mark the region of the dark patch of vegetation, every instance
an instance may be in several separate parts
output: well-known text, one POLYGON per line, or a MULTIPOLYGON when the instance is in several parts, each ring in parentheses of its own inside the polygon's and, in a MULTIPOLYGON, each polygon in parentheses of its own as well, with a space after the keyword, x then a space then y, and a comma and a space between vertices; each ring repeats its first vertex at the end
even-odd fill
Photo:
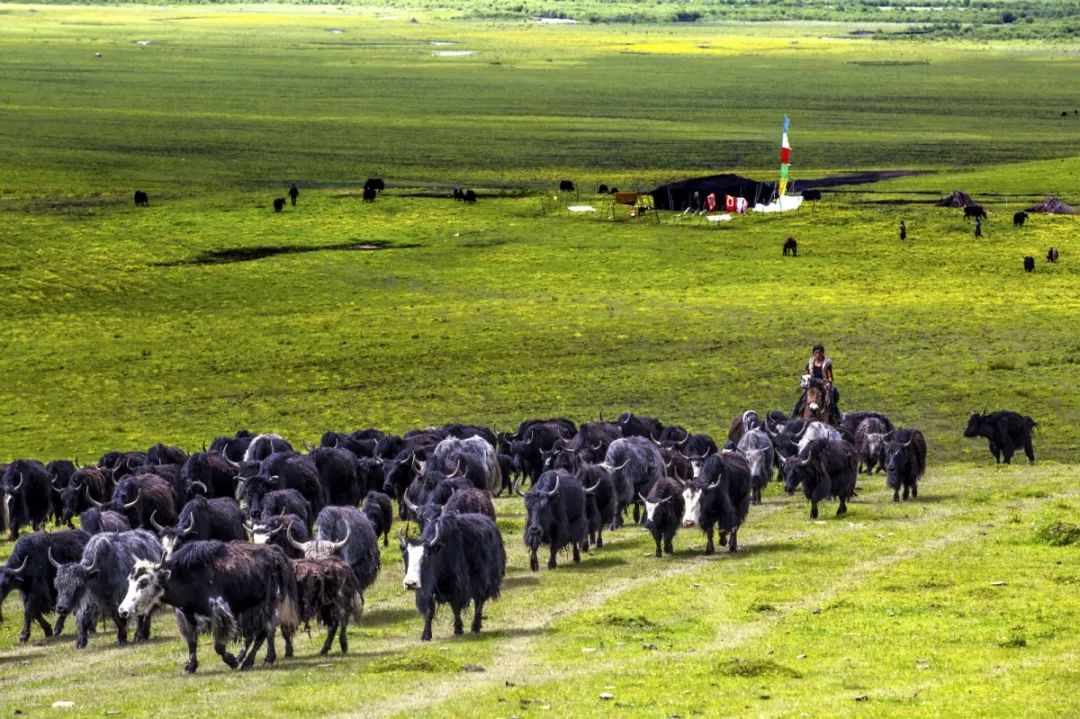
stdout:
POLYGON ((1080 542, 1080 525, 1062 521, 1056 521, 1042 527, 1036 532, 1036 536, 1039 541, 1053 546, 1068 546, 1080 542))
POLYGON ((365 240, 327 245, 305 246, 288 245, 280 246, 265 246, 241 248, 229 248, 202 252, 192 259, 153 263, 154 266, 169 266, 223 264, 252 261, 285 254, 297 254, 322 251, 375 251, 387 249, 403 249, 420 247, 420 244, 398 244, 383 240, 365 240))
POLYGON ((771 676, 795 679, 802 678, 803 674, 800 672, 769 659, 734 658, 727 661, 715 663, 712 668, 716 674, 735 677, 750 678, 765 676, 771 676))

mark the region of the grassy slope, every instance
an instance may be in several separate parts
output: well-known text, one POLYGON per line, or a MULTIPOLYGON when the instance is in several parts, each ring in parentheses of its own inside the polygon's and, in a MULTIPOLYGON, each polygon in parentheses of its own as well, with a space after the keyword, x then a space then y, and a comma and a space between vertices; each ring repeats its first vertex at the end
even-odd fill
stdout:
POLYGON ((174 638, 129 652, 110 648, 102 637, 72 662, 67 641, 16 649, 17 599, 9 599, 0 633, 0 693, 37 715, 59 698, 78 701, 77 713, 150 714, 179 702, 195 717, 233 708, 339 712, 523 715, 791 713, 1073 713, 1074 550, 1038 541, 1040 527, 1076 518, 1075 469, 1080 413, 1072 387, 1079 356, 1076 219, 1039 217, 1018 232, 1006 220, 1018 204, 1048 192, 1080 198, 1074 147, 1080 122, 1060 117, 1077 59, 1052 48, 888 46, 769 35, 767 29, 561 28, 375 21, 368 15, 214 11, 22 9, 4 17, 0 58, 2 173, 0 372, 12 379, 0 389, 0 456, 95 456, 108 447, 143 447, 163 438, 191 447, 238 426, 278 430, 299 441, 327 429, 374 425, 396 430, 454 419, 513 424, 524 416, 562 414, 582 419, 632 408, 717 434, 742 408, 790 407, 799 364, 813 340, 829 344, 847 409, 875 407, 929 434, 932 468, 918 505, 893 507, 875 479, 845 520, 807 524, 803 502, 775 496, 750 518, 741 558, 702 559, 699 538, 681 534, 677 558, 654 563, 645 537, 625 529, 580 568, 526 575, 518 502, 499 501, 512 562, 507 587, 481 639, 417 646, 419 627, 391 551, 350 659, 314 660, 315 638, 282 671, 226 675, 205 651, 202 681, 179 677, 182 647, 174 638), (474 207, 403 195, 402 184, 545 185, 561 176, 633 186, 693 172, 773 166, 777 117, 792 113, 799 177, 870 167, 922 167, 940 172, 840 193, 794 217, 745 217, 715 232, 696 224, 610 222, 567 215, 536 197, 482 201, 474 207), (983 443, 958 437, 968 408, 1018 408, 1044 423, 1035 447, 1047 465, 994 470, 983 443), (332 244, 356 240, 421 245, 376 252, 315 252, 223 266, 160 265, 226 247, 332 244), (988 238, 977 244, 956 212, 911 203, 959 187, 984 196, 992 213, 988 238), (274 217, 267 205, 293 177, 304 183, 299 208, 274 217), (356 184, 378 172, 392 187, 374 206, 359 203, 356 184), (1059 246, 1064 262, 1022 274, 1020 257, 1059 246), (473 58, 432 58, 433 38, 483 50, 473 58), (781 259, 778 245, 789 234, 800 240, 800 259, 781 259), (128 207, 136 185, 152 193, 148 211, 128 207), (852 64, 929 58, 929 66, 852 64), (909 224, 909 243, 894 239, 900 216, 909 224), (615 707, 597 705, 600 691, 615 693, 615 707))

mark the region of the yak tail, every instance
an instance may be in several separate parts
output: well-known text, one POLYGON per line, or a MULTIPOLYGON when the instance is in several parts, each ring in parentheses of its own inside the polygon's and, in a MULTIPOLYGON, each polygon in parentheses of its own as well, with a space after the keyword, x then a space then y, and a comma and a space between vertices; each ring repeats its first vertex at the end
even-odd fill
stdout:
POLYGON ((365 604, 363 594, 360 592, 355 592, 353 595, 349 613, 351 619, 355 625, 359 625, 362 619, 365 604))
POLYGON ((283 597, 278 612, 278 622, 280 627, 284 630, 295 630, 299 624, 299 616, 295 597, 286 592, 283 597))
POLYGON ((1025 417, 1031 429, 1041 429, 1041 425, 1031 417, 1025 417))
POLYGON ((300 620, 298 606, 298 586, 296 576, 289 561, 279 552, 280 556, 275 558, 279 561, 277 565, 278 573, 278 589, 280 601, 278 612, 278 622, 284 632, 293 631, 298 627, 300 620))

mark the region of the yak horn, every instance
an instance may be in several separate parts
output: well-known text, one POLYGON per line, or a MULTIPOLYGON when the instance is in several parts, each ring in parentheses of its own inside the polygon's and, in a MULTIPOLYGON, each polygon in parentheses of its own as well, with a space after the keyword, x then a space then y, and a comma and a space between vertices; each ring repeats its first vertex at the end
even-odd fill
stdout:
POLYGON ((599 480, 591 487, 584 487, 584 493, 592 495, 597 491, 599 484, 599 480))
POLYGON ((644 496, 639 492, 638 495, 642 502, 648 502, 647 498, 644 496))
POLYGON ((429 545, 433 546, 438 544, 440 531, 441 531, 441 522, 436 521, 435 524, 435 535, 429 544, 429 545))
POLYGON ((156 522, 155 518, 156 514, 156 510, 153 510, 150 519, 150 523, 155 530, 160 533, 167 528, 156 522))
MULTIPOLYGON (((347 526, 347 530, 345 538, 337 542, 330 542, 332 549, 331 551, 337 551, 341 549, 348 543, 351 536, 351 527, 347 526)), ((290 527, 291 530, 291 524, 290 527)))
POLYGON ((305 545, 298 542, 294 539, 292 535, 291 530, 292 525, 290 523, 286 531, 286 535, 287 539, 292 546, 298 550, 306 554, 306 550, 305 545))
POLYGON ((88 485, 85 487, 87 498, 95 507, 100 508, 104 508, 105 504, 96 500, 92 495, 88 485))
POLYGON ((52 555, 50 546, 47 551, 48 562, 49 561, 51 565, 58 569, 62 566, 60 562, 56 561, 52 555))
POLYGON ((21 487, 23 483, 24 479, 22 472, 20 471, 18 474, 19 478, 19 482, 12 486, 11 491, 18 491, 21 487))
POLYGON ((195 486, 201 487, 204 494, 208 494, 209 492, 207 485, 199 481, 191 482, 191 487, 197 487, 195 486))
POLYGON ((29 559, 29 556, 24 558, 24 559, 21 565, 16 569, 9 569, 8 571, 12 574, 18 575, 25 569, 29 559))
POLYGON ((189 514, 189 523, 187 527, 181 527, 180 530, 182 535, 185 536, 193 533, 195 525, 194 517, 189 514))
POLYGON ((409 501, 407 495, 403 494, 402 499, 408 509, 415 514, 416 514, 420 506, 409 501))
POLYGON ((141 488, 137 490, 135 499, 128 503, 124 503, 123 506, 124 509, 133 509, 136 505, 138 503, 141 492, 141 488))
POLYGON ((562 477, 557 476, 555 485, 554 489, 546 493, 549 497, 553 496, 557 494, 559 490, 559 485, 562 477))

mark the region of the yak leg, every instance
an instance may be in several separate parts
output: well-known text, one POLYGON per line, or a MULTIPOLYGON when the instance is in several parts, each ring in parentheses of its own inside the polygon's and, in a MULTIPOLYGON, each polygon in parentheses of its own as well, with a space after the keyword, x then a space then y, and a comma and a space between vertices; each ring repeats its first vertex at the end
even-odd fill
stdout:
POLYGON ((1032 442, 1030 436, 1025 440, 1024 451, 1029 461, 1029 463, 1034 464, 1035 460, 1034 452, 1032 442))
POLYGON ((117 626, 117 644, 121 646, 128 644, 128 623, 126 619, 121 619, 118 617, 113 617, 117 626))
POLYGON ((236 657, 227 651, 227 647, 224 639, 215 638, 214 645, 215 651, 229 667, 234 669, 238 666, 238 661, 244 659, 247 648, 247 644, 243 645, 236 657))
POLYGON ((595 545, 598 549, 603 547, 603 540, 602 535, 603 527, 602 525, 597 529, 596 536, 595 545))
POLYGON ((721 529, 718 539, 720 546, 727 546, 728 540, 727 531, 721 529))
POLYGON ((241 672, 251 669, 254 663, 255 658, 258 651, 267 639, 268 635, 266 631, 262 630, 255 638, 253 642, 250 650, 240 667, 241 672))
POLYGON ((641 520, 640 513, 640 508, 636 500, 633 504, 633 510, 632 514, 634 522, 634 524, 639 524, 641 520))
POLYGON ((658 558, 662 557, 661 540, 661 534, 659 530, 654 530, 652 532, 655 544, 655 556, 658 558))
POLYGON ((1001 452, 997 444, 992 440, 988 440, 989 448, 994 457, 995 457, 996 463, 1001 463, 1001 452))
MULTIPOLYGON (((909 499, 910 489, 910 485, 905 483, 903 487, 903 493, 902 497, 905 502, 909 499)), ((895 492, 894 494, 894 502, 895 500, 895 492)))
POLYGON ((810 515, 811 519, 818 519, 818 502, 815 500, 811 500, 811 511, 810 515))
POLYGON ((557 551, 556 547, 553 542, 550 546, 550 551, 548 565, 547 565, 549 569, 555 569, 557 566, 557 551))
POLYGON ((733 553, 737 551, 737 533, 738 529, 737 527, 731 531, 729 543, 728 544, 729 552, 733 553))
POLYGON ((706 555, 710 555, 714 553, 715 549, 714 544, 714 530, 712 524, 705 530, 707 538, 707 542, 705 552, 706 555))
POLYGON ((424 625, 421 637, 422 642, 430 641, 432 637, 432 620, 435 612, 436 606, 435 600, 433 596, 422 597, 418 595, 416 605, 424 620, 424 625))
POLYGON ((535 572, 539 570, 539 564, 537 554, 537 549, 530 549, 530 569, 535 572))
POLYGON ((471 627, 471 631, 474 633, 480 633, 482 622, 482 615, 484 600, 478 599, 474 601, 474 616, 471 627))
POLYGON ((327 623, 327 635, 323 645, 320 651, 320 655, 324 655, 328 654, 333 644, 333 640, 338 628, 338 623, 336 617, 327 623))
POLYGON ((347 629, 349 621, 349 612, 345 610, 339 620, 340 629, 339 630, 339 645, 342 654, 346 654, 348 651, 347 629))
POLYGON ((673 555, 673 544, 674 530, 667 532, 664 538, 664 550, 668 555, 673 555))
MULTIPOLYGON (((76 614, 76 640, 75 645, 76 649, 82 649, 86 647, 88 635, 94 626, 94 617, 92 611, 82 611, 76 614)), ((122 620, 118 620, 118 629, 119 627, 122 620)))
POLYGON ((453 605, 452 609, 454 616, 454 635, 459 637, 463 632, 463 623, 461 615, 463 607, 455 605, 453 605))
POLYGON ((836 516, 841 516, 847 512, 846 499, 842 495, 839 499, 839 506, 837 511, 836 516))
POLYGON ((911 484, 911 494, 912 498, 917 498, 918 489, 917 488, 917 481, 911 484))
POLYGON ((147 641, 150 637, 150 631, 151 615, 149 613, 137 619, 136 628, 134 639, 136 642, 143 641, 147 641))
MULTIPOLYGON (((899 488, 894 488, 893 502, 896 503, 900 501, 899 492, 899 488)), ((907 491, 905 487, 904 499, 907 499, 907 491)))
POLYGON ((581 559, 579 547, 577 542, 572 542, 572 550, 573 560, 575 564, 579 564, 581 559))
POLYGON ((198 636, 197 621, 194 614, 177 611, 177 621, 179 633, 187 641, 189 659, 185 667, 185 672, 191 674, 195 673, 198 665, 197 656, 197 644, 198 636))

